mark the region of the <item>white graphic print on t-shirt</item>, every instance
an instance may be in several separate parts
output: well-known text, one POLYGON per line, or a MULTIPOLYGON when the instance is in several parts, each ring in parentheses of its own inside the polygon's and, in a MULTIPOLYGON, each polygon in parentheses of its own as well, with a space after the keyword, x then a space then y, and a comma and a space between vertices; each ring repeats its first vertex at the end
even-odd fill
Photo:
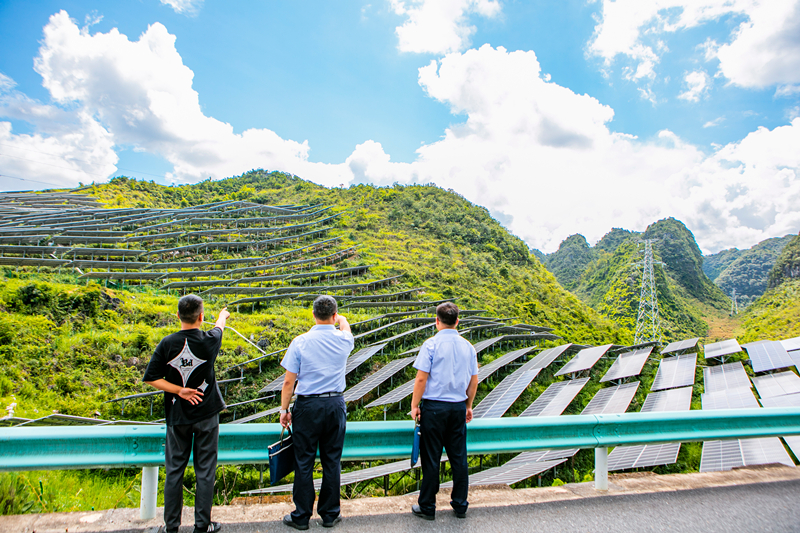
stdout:
POLYGON ((181 352, 172 360, 168 364, 179 371, 183 380, 183 386, 185 387, 192 372, 206 361, 195 356, 188 347, 188 341, 187 339, 181 352))

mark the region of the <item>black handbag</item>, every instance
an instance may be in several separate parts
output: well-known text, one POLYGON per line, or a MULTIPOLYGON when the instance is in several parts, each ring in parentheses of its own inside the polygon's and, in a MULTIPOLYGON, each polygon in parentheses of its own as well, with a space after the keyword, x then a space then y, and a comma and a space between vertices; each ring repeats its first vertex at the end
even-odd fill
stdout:
POLYGON ((284 428, 281 432, 280 440, 268 447, 269 464, 270 484, 272 486, 276 485, 279 481, 295 470, 296 463, 293 447, 293 438, 290 428, 284 428), (284 431, 288 432, 288 436, 284 438, 284 431))

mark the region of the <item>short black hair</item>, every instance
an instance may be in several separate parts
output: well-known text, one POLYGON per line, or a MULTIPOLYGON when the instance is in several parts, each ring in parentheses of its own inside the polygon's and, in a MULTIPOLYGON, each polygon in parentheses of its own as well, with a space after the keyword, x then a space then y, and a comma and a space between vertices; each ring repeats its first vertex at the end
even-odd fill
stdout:
POLYGON ((448 326, 455 326, 458 320, 459 310, 456 304, 452 302, 445 302, 437 306, 436 313, 439 321, 448 326))
POLYGON ((198 319, 204 310, 203 301, 199 296, 192 294, 188 294, 179 299, 178 306, 178 315, 182 323, 194 324, 198 319))
POLYGON ((338 308, 336 300, 332 297, 328 295, 321 295, 314 300, 313 305, 313 312, 315 317, 320 320, 329 320, 334 314, 338 312, 338 308))

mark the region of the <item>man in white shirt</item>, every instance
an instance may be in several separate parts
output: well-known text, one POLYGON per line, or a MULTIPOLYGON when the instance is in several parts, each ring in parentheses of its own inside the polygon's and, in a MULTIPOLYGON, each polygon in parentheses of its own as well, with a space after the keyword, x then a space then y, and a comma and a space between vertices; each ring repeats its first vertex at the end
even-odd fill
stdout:
POLYGON ((468 505, 468 469, 466 443, 466 424, 472 420, 472 406, 478 386, 477 354, 473 346, 457 332, 459 308, 452 302, 445 302, 437 307, 436 327, 438 331, 435 336, 425 341, 414 364, 418 371, 412 396, 411 417, 420 420, 421 437, 420 442, 420 456, 423 476, 417 505, 412 506, 413 514, 427 520, 434 520, 436 499, 439 488, 439 467, 443 447, 447 454, 453 474, 453 485, 450 504, 458 518, 465 518, 468 505))
POLYGON ((329 296, 320 296, 313 303, 313 314, 316 325, 292 341, 281 363, 286 370, 282 394, 280 423, 285 427, 292 425, 295 458, 296 462, 293 493, 296 510, 283 518, 283 524, 299 530, 307 530, 313 511, 315 492, 313 481, 313 471, 318 448, 323 474, 317 509, 324 527, 332 527, 340 522, 340 489, 341 461, 346 425, 346 407, 344 399, 346 361, 354 346, 354 339, 347 319, 337 313, 338 309, 335 299, 329 296), (297 399, 292 412, 288 411, 295 381, 297 379, 297 399))

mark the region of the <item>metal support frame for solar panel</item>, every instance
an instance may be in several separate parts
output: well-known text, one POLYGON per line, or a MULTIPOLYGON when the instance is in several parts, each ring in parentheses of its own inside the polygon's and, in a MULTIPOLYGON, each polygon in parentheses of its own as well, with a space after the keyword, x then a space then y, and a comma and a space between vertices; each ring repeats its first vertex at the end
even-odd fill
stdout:
POLYGON ((704 358, 708 359, 720 357, 724 358, 725 356, 734 354, 743 351, 736 338, 723 341, 704 345, 704 358))
POLYGON ((165 274, 164 272, 144 271, 125 272, 111 271, 93 271, 82 275, 77 279, 101 279, 138 280, 156 280, 161 278, 165 274))
POLYGON ((449 299, 434 301, 397 301, 375 302, 356 302, 350 303, 340 306, 340 308, 354 309, 369 308, 393 308, 397 307, 418 308, 434 308, 440 304, 446 302, 455 301, 451 298, 449 299))
POLYGON ((762 399, 778 396, 795 394, 800 393, 800 378, 792 370, 783 372, 754 377, 753 382, 759 394, 762 399))
POLYGON ((696 349, 700 338, 691 338, 693 339, 688 339, 669 343, 665 348, 661 350, 661 354, 664 355, 670 353, 681 353, 692 349, 696 349))
POLYGON ((791 366, 795 366, 795 363, 786 350, 780 341, 770 341, 761 343, 750 343, 742 347, 747 351, 754 372, 764 372, 784 368, 791 366))
MULTIPOLYGON (((794 463, 777 437, 759 438, 740 439, 725 441, 704 441, 701 459, 700 472, 728 470, 740 466, 748 466, 760 464, 780 463, 794 467, 794 463)), ((740 408, 760 408, 750 388, 739 388, 713 393, 702 394, 702 404, 704 410, 740 408)))
POLYGON ((69 264, 70 260, 46 258, 32 258, 10 257, 0 257, 0 265, 19 266, 35 266, 39 267, 41 266, 54 267, 65 266, 69 264))
MULTIPOLYGON (((608 471, 614 471, 676 463, 681 443, 664 443, 664 444, 629 446, 616 446, 608 456, 608 471)), ((647 396, 640 412, 688 411, 691 405, 692 387, 684 387, 652 392, 647 396)))
MULTIPOLYGON (((227 304, 230 306, 270 302, 278 300, 292 300, 301 295, 301 293, 286 293, 282 294, 256 297, 240 298, 227 304)), ((208 293, 217 294, 212 292, 215 288, 203 292, 208 293)), ((225 289, 224 287, 219 289, 225 289)))
POLYGON ((589 380, 589 378, 580 378, 582 379, 568 380, 553 383, 529 406, 518 416, 522 417, 545 416, 559 416, 574 399, 589 380))
POLYGON ((638 376, 641 372, 653 349, 653 345, 620 354, 609 369, 600 380, 600 383, 615 380, 621 380, 629 377, 638 376))
POLYGON ((655 391, 686 386, 694 384, 697 353, 692 353, 670 357, 666 357, 661 359, 655 379, 651 387, 651 391, 655 391))
POLYGON ((606 345, 588 348, 582 350, 554 375, 557 376, 578 372, 590 369, 600 360, 613 345, 606 345))
POLYGON ((750 380, 741 362, 736 362, 715 366, 703 367, 704 379, 704 391, 708 393, 722 391, 727 389, 750 388, 751 386, 750 380))

